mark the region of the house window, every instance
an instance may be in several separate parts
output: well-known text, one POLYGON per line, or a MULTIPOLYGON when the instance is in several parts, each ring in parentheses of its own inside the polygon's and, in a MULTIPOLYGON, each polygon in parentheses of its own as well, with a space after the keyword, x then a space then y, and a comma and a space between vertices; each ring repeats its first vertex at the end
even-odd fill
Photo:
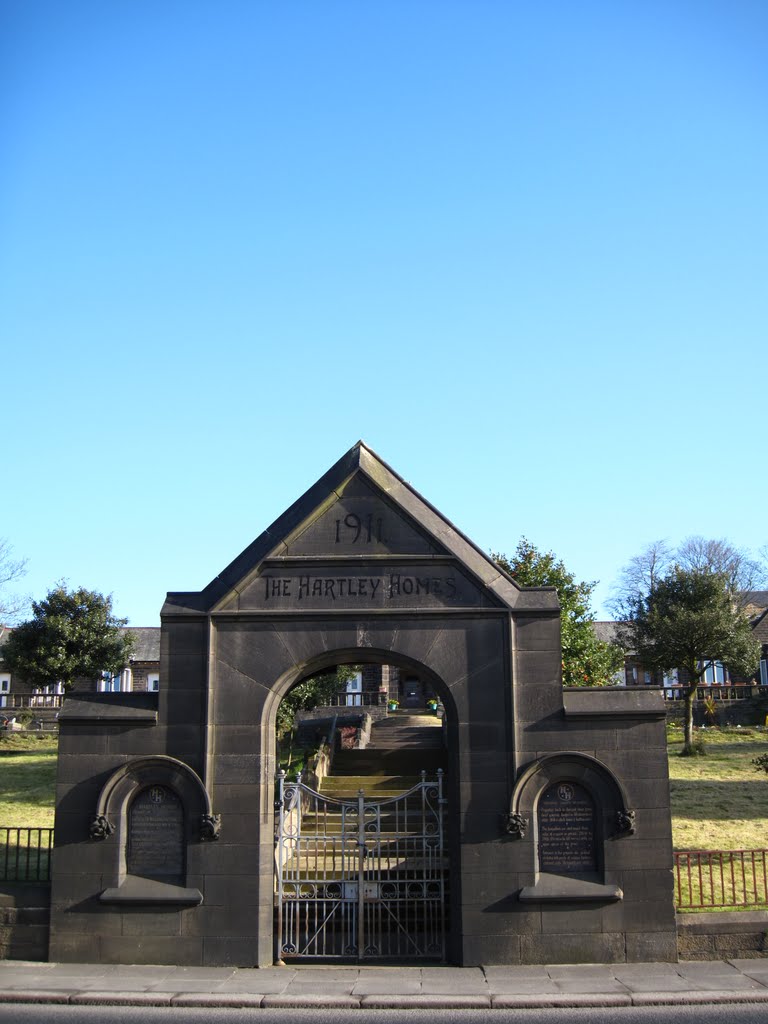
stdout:
POLYGON ((651 685, 653 682, 653 674, 651 670, 645 669, 644 672, 644 685, 651 685))
POLYGON ((100 688, 101 692, 127 692, 131 690, 132 686, 132 678, 130 668, 125 668, 117 673, 110 673, 105 671, 100 682, 100 688))
POLYGON ((763 658, 760 662, 760 686, 768 686, 768 659, 763 658))
POLYGON ((712 662, 707 665, 702 678, 702 683, 709 686, 716 685, 725 685, 728 680, 726 671, 722 662, 712 662))
POLYGON ((346 706, 360 706, 362 703, 362 672, 358 672, 354 677, 347 682, 346 687, 346 706))
POLYGON ((150 692, 159 692, 159 673, 150 673, 147 677, 147 690, 150 692))
POLYGON ((679 683, 679 673, 678 669, 673 669, 670 671, 664 673, 663 680, 663 686, 666 688, 678 687, 679 683))
POLYGON ((11 681, 11 677, 9 673, 0 674, 0 694, 8 694, 10 691, 11 681))

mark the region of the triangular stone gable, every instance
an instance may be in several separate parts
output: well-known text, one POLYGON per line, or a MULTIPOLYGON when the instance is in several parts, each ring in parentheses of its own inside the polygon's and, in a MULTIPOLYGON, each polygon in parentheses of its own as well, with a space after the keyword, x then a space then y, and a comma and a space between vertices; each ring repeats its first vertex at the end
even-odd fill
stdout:
POLYGON ((199 594, 169 594, 164 611, 235 611, 300 608, 311 610, 365 606, 380 607, 388 601, 392 607, 557 607, 554 592, 522 591, 514 581, 362 442, 358 443, 199 594))

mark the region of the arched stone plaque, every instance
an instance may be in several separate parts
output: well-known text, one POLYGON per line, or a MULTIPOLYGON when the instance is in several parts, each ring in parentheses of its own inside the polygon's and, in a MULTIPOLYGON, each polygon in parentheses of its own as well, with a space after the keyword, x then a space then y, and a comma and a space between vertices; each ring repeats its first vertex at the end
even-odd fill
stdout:
POLYGON ((597 852, 595 807, 591 796, 585 787, 570 781, 561 781, 550 786, 540 798, 538 812, 539 865, 541 872, 557 874, 578 874, 597 871, 597 852))
POLYGON ((131 804, 128 819, 128 839, 126 857, 128 874, 176 884, 182 883, 184 875, 184 843, 183 810, 181 802, 176 794, 167 786, 153 785, 142 790, 131 804))

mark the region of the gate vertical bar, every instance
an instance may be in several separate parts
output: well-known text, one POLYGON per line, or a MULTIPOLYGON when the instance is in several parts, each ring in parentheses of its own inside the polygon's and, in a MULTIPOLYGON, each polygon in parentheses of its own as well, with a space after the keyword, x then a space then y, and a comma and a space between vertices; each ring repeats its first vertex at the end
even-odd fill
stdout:
POLYGON ((278 774, 278 817, 277 840, 277 878, 278 900, 277 931, 277 963, 283 965, 282 953, 284 929, 284 915, 283 874, 284 870, 283 857, 284 817, 284 791, 285 773, 282 769, 278 774))
POLYGON ((358 791, 358 836, 357 840, 358 854, 358 887, 357 898, 358 902, 357 909, 358 925, 357 948, 357 958, 359 963, 364 955, 365 949, 365 913, 364 884, 365 838, 365 794, 361 787, 358 791))

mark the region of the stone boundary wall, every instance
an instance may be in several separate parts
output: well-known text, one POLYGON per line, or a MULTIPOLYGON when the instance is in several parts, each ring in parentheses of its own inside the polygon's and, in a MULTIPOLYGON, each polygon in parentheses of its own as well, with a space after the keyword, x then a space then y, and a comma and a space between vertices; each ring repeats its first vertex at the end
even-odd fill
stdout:
POLYGON ((708 912, 677 915, 678 953, 680 960, 723 960, 733 958, 755 958, 768 957, 768 912, 762 911, 740 912, 708 912))
MULTIPOLYGON (((677 934, 678 954, 681 961, 723 960, 733 958, 768 958, 768 911, 749 912, 695 913, 677 915, 677 934)), ((40 961, 48 961, 50 899, 50 886, 7 883, 0 883, 0 959, 40 961)))
MULTIPOLYGON (((748 697, 750 698, 721 700, 716 700, 717 714, 715 723, 710 723, 704 712, 703 701, 697 700, 694 706, 694 725, 698 726, 714 724, 715 726, 732 725, 752 726, 765 724, 768 713, 768 699, 761 697, 748 697)), ((665 700, 667 720, 682 724, 684 715, 684 700, 679 700, 665 700)))
POLYGON ((0 959, 48 961, 50 913, 50 884, 25 884, 0 882, 0 959))

